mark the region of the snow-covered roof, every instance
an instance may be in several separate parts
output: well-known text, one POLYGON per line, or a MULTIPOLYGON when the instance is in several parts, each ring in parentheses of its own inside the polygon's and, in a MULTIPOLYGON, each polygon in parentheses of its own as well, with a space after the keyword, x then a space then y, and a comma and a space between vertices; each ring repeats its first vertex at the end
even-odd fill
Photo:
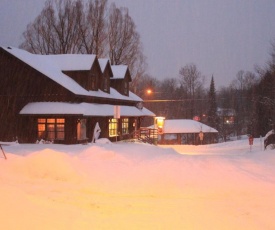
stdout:
MULTIPOLYGON (((32 103, 28 103, 20 112, 20 114, 25 115, 35 114, 37 115, 41 114, 46 115, 61 114, 90 116, 114 116, 114 105, 105 104, 85 103, 76 103, 54 102, 34 102, 32 103)), ((155 114, 148 110, 149 109, 144 108, 140 110, 134 106, 120 106, 120 115, 129 117, 144 116, 155 116, 155 114)))
POLYGON ((268 132, 267 133, 264 138, 265 139, 267 139, 268 135, 269 137, 270 135, 275 133, 273 129, 268 132))
MULTIPOLYGON (((1 47, 6 51, 24 62, 30 66, 67 89, 73 93, 77 95, 81 95, 97 97, 123 100, 136 101, 142 101, 142 99, 136 95, 129 91, 129 96, 124 96, 114 89, 110 87, 110 94, 104 92, 100 90, 96 91, 88 91, 71 78, 63 73, 62 70, 80 70, 80 68, 86 69, 90 69, 94 61, 95 55, 85 55, 81 57, 82 55, 75 54, 55 55, 43 55, 33 54, 21 49, 10 47, 9 48, 1 47), (69 62, 73 63, 71 69, 69 66, 69 62)), ((122 66, 121 69, 125 69, 125 66, 122 66)))
POLYGON ((58 66, 48 58, 46 58, 42 55, 32 54, 24 50, 19 49, 15 48, 2 48, 4 49, 8 52, 24 62, 38 71, 64 87, 69 90, 75 94, 82 95, 87 95, 88 91, 86 90, 71 78, 64 74, 62 72, 58 66))
POLYGON ((59 54, 55 55, 41 55, 43 58, 48 59, 49 59, 61 69, 61 70, 66 71, 86 70, 90 70, 95 60, 96 56, 97 55, 87 54, 59 54))
POLYGON ((109 60, 107 59, 100 58, 98 59, 99 63, 102 73, 103 73, 107 65, 109 60))
POLYGON ((96 91, 89 91, 88 95, 91 96, 98 97, 107 98, 114 99, 112 98, 118 99, 125 100, 138 101, 136 102, 143 101, 140 97, 133 93, 129 91, 129 96, 126 96, 121 94, 116 90, 114 88, 110 88, 110 93, 107 93, 100 90, 96 91))
POLYGON ((201 131, 204 133, 215 133, 219 132, 215 129, 200 122, 189 119, 175 119, 173 120, 166 120, 165 119, 163 132, 166 133, 198 133, 201 131))
POLYGON ((124 79, 125 76, 128 68, 126 65, 112 65, 111 67, 113 74, 113 78, 116 79, 124 79))

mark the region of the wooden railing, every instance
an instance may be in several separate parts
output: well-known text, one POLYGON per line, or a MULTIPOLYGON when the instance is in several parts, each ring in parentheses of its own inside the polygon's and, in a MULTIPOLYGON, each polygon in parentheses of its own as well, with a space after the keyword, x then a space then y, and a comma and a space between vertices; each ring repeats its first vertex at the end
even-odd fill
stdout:
POLYGON ((140 129, 133 132, 133 138, 136 139, 137 139, 145 143, 154 144, 156 145, 157 144, 158 136, 158 131, 157 129, 149 128, 140 128, 140 129))

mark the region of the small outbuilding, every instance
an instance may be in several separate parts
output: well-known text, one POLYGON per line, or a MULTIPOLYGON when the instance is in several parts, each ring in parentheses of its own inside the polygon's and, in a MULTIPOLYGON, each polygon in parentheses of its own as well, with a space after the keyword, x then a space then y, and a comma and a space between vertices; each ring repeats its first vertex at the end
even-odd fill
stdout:
POLYGON ((218 134, 217 130, 209 126, 197 121, 189 119, 175 119, 173 120, 165 120, 164 125, 162 132, 159 136, 158 140, 158 144, 168 144, 191 145, 206 144, 215 143, 217 140, 218 134))

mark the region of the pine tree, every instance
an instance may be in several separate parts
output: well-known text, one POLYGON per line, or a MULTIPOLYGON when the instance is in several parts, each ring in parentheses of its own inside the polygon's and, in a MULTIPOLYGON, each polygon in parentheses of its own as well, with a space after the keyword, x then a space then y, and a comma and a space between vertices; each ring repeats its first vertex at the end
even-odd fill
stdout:
POLYGON ((214 127, 212 128, 217 128, 218 126, 217 106, 216 99, 216 92, 215 87, 214 78, 212 75, 210 86, 210 88, 208 96, 208 103, 209 107, 208 114, 208 122, 209 126, 214 127))

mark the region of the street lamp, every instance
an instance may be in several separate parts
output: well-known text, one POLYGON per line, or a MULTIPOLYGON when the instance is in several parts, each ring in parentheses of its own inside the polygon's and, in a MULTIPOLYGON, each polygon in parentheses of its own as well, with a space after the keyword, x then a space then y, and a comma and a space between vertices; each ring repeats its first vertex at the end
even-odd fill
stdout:
POLYGON ((152 90, 151 89, 147 89, 146 92, 149 96, 150 95, 152 94, 152 90))

